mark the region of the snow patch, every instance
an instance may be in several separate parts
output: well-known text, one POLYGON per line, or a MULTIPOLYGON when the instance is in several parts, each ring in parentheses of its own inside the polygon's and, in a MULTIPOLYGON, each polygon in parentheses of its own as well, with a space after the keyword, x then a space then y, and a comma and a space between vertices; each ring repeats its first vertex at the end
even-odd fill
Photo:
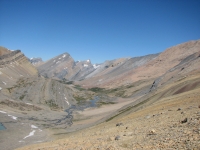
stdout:
POLYGON ((69 105, 70 105, 68 101, 66 99, 66 103, 69 105))
POLYGON ((23 138, 24 139, 25 139, 29 137, 34 135, 35 131, 34 129, 33 131, 29 133, 30 134, 23 138))
POLYGON ((30 103, 29 103, 25 103, 29 105, 34 105, 30 103))
POLYGON ((99 65, 94 64, 93 67, 96 69, 101 66, 99 65))
POLYGON ((88 65, 86 64, 84 64, 84 67, 88 67, 88 65))
POLYGON ((2 89, 0 86, 0 91, 2 89))
POLYGON ((7 115, 10 116, 12 119, 17 120, 17 117, 11 115, 7 115))
POLYGON ((33 125, 31 125, 31 128, 39 128, 37 126, 33 125))
POLYGON ((60 62, 59 60, 57 63, 56 61, 56 64, 60 62))
POLYGON ((5 86, 7 83, 2 81, 5 86))
POLYGON ((6 114, 6 112, 2 111, 0 111, 0 113, 2 113, 6 114))
POLYGON ((90 62, 90 60, 87 60, 87 62, 90 62))
POLYGON ((65 58, 67 56, 65 54, 61 57, 65 58))
POLYGON ((0 70, 0 74, 2 74, 2 72, 0 70))

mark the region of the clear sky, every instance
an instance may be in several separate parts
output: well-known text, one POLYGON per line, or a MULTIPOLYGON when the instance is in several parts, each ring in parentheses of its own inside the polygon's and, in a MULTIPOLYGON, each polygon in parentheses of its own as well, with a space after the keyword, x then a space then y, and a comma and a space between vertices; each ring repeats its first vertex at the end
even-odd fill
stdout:
POLYGON ((0 45, 12 50, 20 49, 28 57, 40 57, 46 60, 63 53, 67 52, 76 60, 82 60, 91 59, 92 63, 99 63, 117 58, 126 57, 132 57, 161 52, 170 47, 187 41, 200 39, 200 0, 0 0, 0 45))

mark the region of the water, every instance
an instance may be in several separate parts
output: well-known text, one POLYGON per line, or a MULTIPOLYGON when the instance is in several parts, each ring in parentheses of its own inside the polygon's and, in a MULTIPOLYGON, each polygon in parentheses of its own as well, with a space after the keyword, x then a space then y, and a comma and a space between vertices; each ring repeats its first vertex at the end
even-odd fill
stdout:
POLYGON ((78 111, 82 111, 87 108, 92 107, 96 107, 96 103, 99 99, 99 97, 97 96, 95 96, 94 99, 89 101, 90 102, 85 102, 81 104, 77 105, 73 105, 69 108, 64 111, 68 113, 68 115, 63 118, 58 120, 56 123, 58 124, 59 123, 63 120, 68 120, 67 123, 70 127, 73 123, 73 115, 72 115, 74 110, 78 111))
POLYGON ((90 106, 88 107, 96 107, 96 103, 99 99, 98 95, 97 97, 96 95, 93 100, 90 100, 90 106))
POLYGON ((0 130, 5 130, 6 129, 4 125, 1 123, 0 124, 0 130))

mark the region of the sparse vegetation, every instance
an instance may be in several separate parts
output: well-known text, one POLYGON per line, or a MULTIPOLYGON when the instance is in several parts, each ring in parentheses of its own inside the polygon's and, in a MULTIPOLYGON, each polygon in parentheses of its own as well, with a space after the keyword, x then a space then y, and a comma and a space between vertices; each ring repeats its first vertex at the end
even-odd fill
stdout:
POLYGON ((52 108, 57 109, 59 108, 57 104, 56 104, 54 100, 50 99, 51 100, 45 101, 48 106, 52 108))
POLYGON ((107 94, 113 95, 119 97, 125 97, 125 91, 124 87, 116 88, 112 89, 108 89, 96 87, 92 87, 94 88, 87 89, 89 90, 96 93, 104 94, 108 95, 107 94))
POLYGON ((24 99, 25 95, 24 94, 20 96, 19 99, 22 100, 24 99))
POLYGON ((78 102, 78 104, 86 100, 87 99, 81 96, 75 95, 73 95, 74 99, 78 102))
POLYGON ((9 92, 10 94, 11 92, 14 87, 10 87, 12 88, 7 88, 7 89, 9 92))
POLYGON ((121 91, 120 91, 115 94, 115 96, 120 97, 125 97, 124 93, 125 95, 125 90, 121 91))
POLYGON ((73 84, 75 82, 73 81, 69 81, 65 84, 73 84))
POLYGON ((97 105, 101 105, 99 106, 104 105, 115 104, 115 102, 110 102, 100 101, 102 102, 97 102, 97 105))
POLYGON ((94 87, 87 90, 89 90, 95 92, 104 92, 106 90, 104 88, 94 87))
POLYGON ((76 85, 73 87, 81 91, 86 89, 82 88, 80 85, 76 85))

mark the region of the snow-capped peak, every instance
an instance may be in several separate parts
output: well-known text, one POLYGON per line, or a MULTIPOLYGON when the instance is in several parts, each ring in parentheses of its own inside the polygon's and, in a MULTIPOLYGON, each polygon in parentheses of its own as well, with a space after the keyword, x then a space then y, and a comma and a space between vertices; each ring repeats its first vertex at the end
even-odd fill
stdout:
POLYGON ((94 64, 93 66, 95 69, 99 67, 101 65, 98 65, 94 64))
POLYGON ((86 64, 84 64, 84 67, 88 67, 88 65, 86 64))

